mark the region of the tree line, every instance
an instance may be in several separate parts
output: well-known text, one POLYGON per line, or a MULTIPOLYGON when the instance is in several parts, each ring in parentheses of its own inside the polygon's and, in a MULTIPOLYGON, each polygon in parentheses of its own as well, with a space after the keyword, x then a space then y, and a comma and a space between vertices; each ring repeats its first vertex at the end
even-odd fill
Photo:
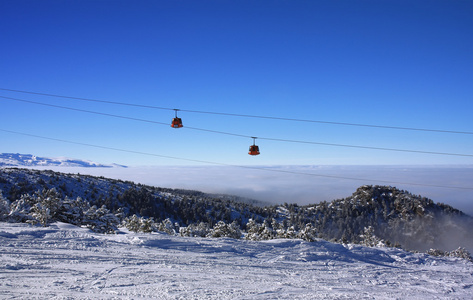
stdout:
POLYGON ((444 249, 432 253, 446 253, 457 247, 471 247, 472 235, 469 229, 473 223, 472 218, 452 207, 390 186, 361 186, 350 197, 303 206, 288 203, 264 207, 232 199, 213 197, 199 191, 177 190, 148 186, 125 181, 74 174, 65 174, 49 171, 37 171, 21 169, 0 169, 0 221, 26 222, 45 226, 52 222, 59 221, 86 227, 97 232, 112 233, 123 227, 135 232, 148 232, 159 231, 180 236, 245 238, 251 240, 262 240, 280 238, 299 238, 309 241, 323 239, 335 242, 400 247, 411 250, 444 249), (462 244, 452 242, 450 232, 455 232, 462 244))

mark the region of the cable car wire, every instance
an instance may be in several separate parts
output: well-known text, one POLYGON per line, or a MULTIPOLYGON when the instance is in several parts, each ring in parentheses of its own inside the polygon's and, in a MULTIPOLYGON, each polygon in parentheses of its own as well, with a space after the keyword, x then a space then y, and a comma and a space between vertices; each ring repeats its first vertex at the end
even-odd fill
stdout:
MULTIPOLYGON (((263 137, 258 137, 258 139, 271 141, 318 145, 326 146, 339 147, 353 148, 375 150, 386 151, 403 152, 423 154, 468 157, 473 157, 473 154, 452 153, 446 152, 441 152, 417 150, 380 147, 356 145, 342 144, 297 140, 263 137)), ((22 102, 69 110, 93 114, 124 119, 148 123, 169 126, 169 124, 167 123, 150 120, 119 115, 88 110, 57 105, 10 97, 0 96, 0 98, 22 102)), ((207 129, 186 126, 182 128, 188 129, 219 134, 247 138, 253 138, 253 136, 240 134, 207 129)))
POLYGON ((295 171, 283 170, 253 166, 236 165, 224 163, 209 161, 177 157, 146 152, 99 145, 62 139, 43 136, 34 134, 8 130, 0 128, 0 131, 4 132, 47 140, 78 145, 102 149, 135 154, 157 157, 162 158, 186 161, 200 163, 224 166, 247 169, 281 173, 299 175, 327 178, 359 181, 368 182, 374 182, 392 184, 400 184, 404 185, 428 187, 442 188, 466 190, 473 190, 473 187, 454 186, 427 184, 407 182, 360 178, 352 177, 331 175, 311 173, 295 171))
POLYGON ((35 92, 26 91, 10 89, 0 88, 0 90, 8 91, 13 92, 30 94, 44 96, 60 98, 76 100, 84 101, 101 103, 118 105, 145 108, 153 109, 168 110, 173 110, 175 109, 162 107, 145 105, 130 103, 120 102, 114 101, 100 100, 87 98, 75 97, 60 95, 51 94, 35 92))
POLYGON ((29 100, 0 96, 0 98, 6 99, 28 103, 40 105, 57 108, 81 112, 93 114, 106 116, 118 118, 131 120, 150 123, 158 124, 163 125, 170 125, 167 123, 154 121, 131 117, 124 116, 120 115, 106 113, 93 111, 82 109, 74 108, 63 106, 58 105, 39 102, 29 100))
MULTIPOLYGON (((254 118, 287 121, 324 124, 333 125, 352 126, 384 129, 413 131, 430 132, 450 134, 456 134, 473 135, 473 132, 469 131, 461 131, 437 129, 394 126, 358 123, 340 122, 304 119, 268 116, 259 115, 241 114, 221 112, 205 111, 181 109, 179 110, 183 112, 218 115, 226 116, 239 117, 254 118)), ((52 94, 27 91, 11 89, 0 88, 0 90, 19 93, 23 93, 44 96, 69 99, 76 100, 110 104, 126 106, 131 106, 143 108, 165 110, 174 110, 174 108, 137 104, 122 102, 76 97, 52 94)))

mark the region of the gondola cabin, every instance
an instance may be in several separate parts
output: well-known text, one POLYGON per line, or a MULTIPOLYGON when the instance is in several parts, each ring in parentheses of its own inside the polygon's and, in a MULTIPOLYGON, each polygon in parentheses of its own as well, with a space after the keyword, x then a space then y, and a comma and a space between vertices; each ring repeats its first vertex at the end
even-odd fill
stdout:
POLYGON ((173 118, 172 122, 171 127, 175 128, 179 128, 183 127, 181 118, 176 117, 174 118, 173 118))
POLYGON ((248 154, 251 155, 258 155, 260 154, 259 147, 256 145, 252 145, 249 147, 249 151, 248 154))

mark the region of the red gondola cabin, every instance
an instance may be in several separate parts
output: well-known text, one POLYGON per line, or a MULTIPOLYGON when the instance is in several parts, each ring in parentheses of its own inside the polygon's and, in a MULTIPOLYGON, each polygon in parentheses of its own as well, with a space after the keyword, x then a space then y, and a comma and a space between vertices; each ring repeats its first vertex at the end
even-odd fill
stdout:
POLYGON ((179 128, 183 127, 181 117, 180 119, 177 115, 177 111, 178 113, 179 109, 174 109, 175 111, 175 116, 172 121, 171 126, 171 127, 175 128, 179 128))
POLYGON ((171 127, 175 128, 179 128, 183 127, 181 118, 175 117, 177 118, 173 118, 172 122, 171 127))
POLYGON ((258 155, 260 154, 259 147, 256 145, 252 145, 249 147, 249 151, 248 154, 251 155, 258 155))

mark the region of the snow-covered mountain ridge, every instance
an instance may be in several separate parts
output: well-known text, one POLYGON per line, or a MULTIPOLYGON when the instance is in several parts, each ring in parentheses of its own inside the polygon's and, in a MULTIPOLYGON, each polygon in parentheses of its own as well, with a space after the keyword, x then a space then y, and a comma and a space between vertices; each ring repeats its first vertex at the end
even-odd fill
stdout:
POLYGON ((238 197, 225 198, 196 191, 171 189, 148 186, 131 182, 77 174, 66 174, 57 172, 11 168, 0 168, 0 190, 9 203, 3 203, 5 218, 22 222, 40 222, 47 224, 52 221, 70 222, 77 225, 85 225, 99 232, 113 232, 121 222, 127 222, 133 230, 142 231, 164 230, 169 233, 190 236, 241 236, 240 230, 246 233, 246 238, 256 240, 299 237, 310 241, 316 238, 347 243, 377 244, 381 242, 391 246, 401 246, 408 250, 427 251, 432 248, 449 251, 462 247, 473 251, 473 218, 450 206, 388 186, 361 186, 348 198, 302 206, 288 204, 260 207, 247 202, 239 201, 238 197), (109 219, 95 222, 106 215, 109 219))
POLYGON ((68 158, 52 158, 40 157, 29 154, 7 153, 0 153, 0 167, 5 166, 11 167, 24 166, 56 166, 79 167, 108 167, 127 167, 122 165, 114 164, 107 165, 85 160, 74 159, 68 158))

